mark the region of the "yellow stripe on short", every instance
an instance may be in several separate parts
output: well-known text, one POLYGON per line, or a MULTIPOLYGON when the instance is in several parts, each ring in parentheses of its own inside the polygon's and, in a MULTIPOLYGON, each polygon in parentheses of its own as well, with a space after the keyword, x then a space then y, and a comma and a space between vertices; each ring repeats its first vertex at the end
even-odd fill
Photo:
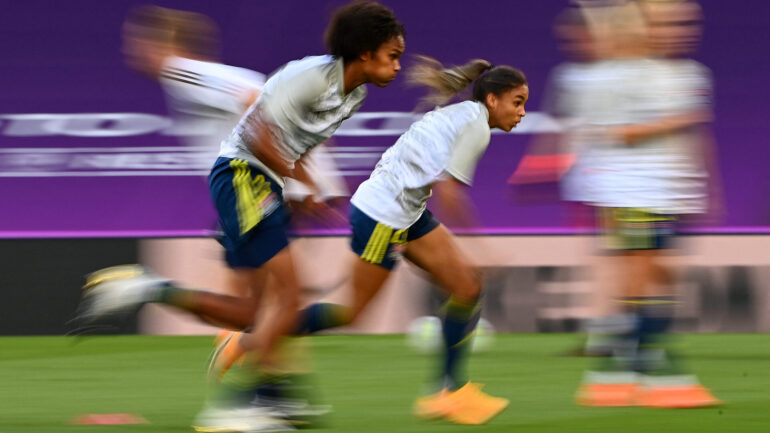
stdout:
POLYGON ((234 172, 233 181, 233 185, 236 196, 236 209, 238 216, 240 232, 242 234, 247 232, 257 225, 261 217, 258 213, 252 190, 251 174, 249 164, 244 160, 234 159, 229 163, 234 172))
POLYGON ((366 261, 375 264, 381 263, 389 245, 393 229, 381 223, 377 223, 361 256, 366 261))

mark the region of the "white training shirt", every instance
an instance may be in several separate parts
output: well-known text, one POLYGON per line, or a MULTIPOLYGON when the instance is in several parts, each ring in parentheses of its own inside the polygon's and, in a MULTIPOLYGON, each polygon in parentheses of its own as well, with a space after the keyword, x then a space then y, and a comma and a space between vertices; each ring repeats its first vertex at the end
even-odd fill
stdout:
POLYGON ((366 86, 359 86, 346 96, 344 92, 343 62, 341 58, 326 55, 306 58, 290 62, 268 79, 257 102, 251 107, 232 132, 221 144, 220 156, 244 159, 261 168, 283 187, 284 181, 282 177, 268 168, 251 153, 248 144, 250 140, 249 117, 259 113, 277 126, 279 136, 275 143, 282 156, 290 166, 311 149, 331 137, 342 122, 354 114, 361 106, 366 96, 366 86))
POLYGON ((605 67, 599 62, 565 62, 554 68, 549 75, 544 100, 544 110, 554 117, 559 122, 563 129, 560 139, 560 152, 575 154, 575 160, 569 169, 562 177, 559 184, 562 198, 568 201, 586 202, 591 201, 585 183, 586 169, 585 161, 595 138, 581 133, 581 127, 592 122, 592 117, 603 116, 607 109, 601 106, 609 104, 606 98, 600 98, 597 90, 612 78, 613 70, 605 67))
POLYGON ((250 95, 261 89, 264 84, 265 76, 252 70, 216 63, 171 56, 164 61, 162 66, 159 81, 165 93, 170 113, 174 120, 174 129, 183 137, 186 144, 212 150, 213 154, 210 163, 218 150, 221 140, 228 136, 248 107, 250 95))
MULTIPOLYGON (((594 204, 607 207, 636 207, 667 214, 687 214, 704 212, 706 203, 706 174, 702 162, 702 146, 697 130, 689 129, 654 137, 629 144, 616 141, 602 143, 591 150, 589 185, 594 204)), ((655 60, 617 62, 614 69, 617 79, 606 92, 613 95, 614 111, 605 119, 606 125, 641 124, 653 122, 665 117, 684 114, 709 108, 711 104, 711 82, 707 68, 692 60, 677 60, 661 59, 655 60)))
POLYGON ((466 101, 431 111, 416 122, 384 153, 369 178, 361 184, 351 199, 351 203, 373 219, 396 229, 408 228, 417 221, 425 209, 433 184, 449 175, 470 186, 478 162, 490 140, 489 113, 483 104, 473 101, 466 101))

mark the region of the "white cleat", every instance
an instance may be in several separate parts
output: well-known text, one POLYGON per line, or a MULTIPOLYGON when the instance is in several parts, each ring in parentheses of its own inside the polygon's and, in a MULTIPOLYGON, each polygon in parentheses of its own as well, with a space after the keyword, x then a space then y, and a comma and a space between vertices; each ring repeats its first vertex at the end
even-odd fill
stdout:
POLYGON ((81 305, 80 318, 89 321, 97 320, 111 316, 127 313, 156 298, 159 291, 169 280, 151 274, 143 267, 139 265, 122 265, 103 269, 89 274, 84 289, 83 301, 81 305))
POLYGON ((332 412, 332 407, 329 405, 310 404, 307 400, 291 398, 262 398, 256 397, 253 404, 266 409, 272 416, 283 419, 291 420, 324 416, 332 412))
POLYGON ((273 432, 292 431, 296 429, 285 421, 273 417, 263 408, 250 406, 242 408, 225 408, 207 407, 197 416, 192 427, 196 431, 200 433, 217 433, 221 432, 250 433, 273 432))

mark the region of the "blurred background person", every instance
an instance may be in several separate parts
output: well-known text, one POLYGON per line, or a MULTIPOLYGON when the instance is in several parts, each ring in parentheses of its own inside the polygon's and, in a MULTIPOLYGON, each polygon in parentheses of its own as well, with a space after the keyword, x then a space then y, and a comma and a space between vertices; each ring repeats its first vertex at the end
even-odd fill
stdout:
POLYGON ((553 32, 565 60, 550 71, 542 100, 542 111, 548 114, 557 124, 556 130, 536 135, 509 181, 513 184, 522 184, 561 181, 562 199, 572 202, 584 202, 580 194, 583 190, 571 178, 579 176, 580 170, 574 161, 580 151, 571 133, 573 127, 587 108, 579 105, 586 102, 585 94, 590 92, 591 69, 600 58, 596 40, 591 28, 586 9, 577 5, 571 5, 560 13, 554 21, 553 32))
POLYGON ((265 80, 265 75, 248 69, 222 64, 219 59, 220 45, 219 30, 212 20, 201 14, 147 5, 132 9, 123 26, 123 49, 127 64, 134 69, 158 81, 163 89, 174 124, 174 130, 183 137, 183 143, 206 153, 205 166, 212 164, 217 154, 220 141, 227 136, 246 110, 257 98, 265 80))
MULTIPOLYGON (((204 15, 192 12, 170 9, 152 5, 137 6, 129 12, 122 29, 124 55, 128 66, 159 82, 166 98, 169 113, 173 120, 173 128, 182 138, 182 143, 196 149, 202 167, 210 168, 216 159, 221 141, 230 133, 249 106, 255 102, 266 77, 257 72, 220 63, 218 59, 220 48, 219 30, 214 22, 204 15)), ((248 282, 231 273, 228 278, 226 291, 236 294, 250 293, 248 282)))
MULTIPOLYGON (((543 99, 543 109, 556 123, 555 131, 536 134, 509 181, 513 185, 558 182, 561 200, 566 201, 567 223, 571 228, 581 231, 593 229, 596 216, 589 195, 590 190, 586 184, 594 143, 598 137, 585 127, 600 121, 612 111, 612 102, 601 95, 607 81, 612 80, 615 73, 607 45, 609 41, 601 35, 602 14, 607 11, 590 2, 575 2, 558 14, 554 21, 553 32, 565 60, 550 71, 543 99)), ((618 320, 606 278, 601 278, 607 269, 612 267, 612 257, 594 255, 590 268, 590 284, 586 303, 555 319, 577 319, 587 335, 586 342, 566 353, 570 355, 605 356, 611 351, 611 335, 622 322, 618 320)))
MULTIPOLYGON (((147 5, 132 9, 123 26, 123 47, 127 65, 159 81, 165 94, 174 129, 184 144, 194 148, 203 165, 208 167, 215 161, 220 142, 230 133, 245 112, 256 100, 265 81, 263 74, 247 69, 223 64, 219 61, 220 41, 218 28, 212 20, 202 14, 147 5)), ((349 195, 344 182, 339 175, 331 155, 323 146, 317 146, 306 159, 307 171, 321 191, 320 198, 324 200, 335 200, 349 195)), ((243 298, 241 314, 253 316, 259 305, 271 301, 262 299, 263 287, 270 282, 265 272, 259 272, 256 278, 244 278, 240 272, 227 272, 226 285, 218 289, 243 298)), ((237 344, 242 333, 227 331, 218 336, 209 371, 212 385, 216 388, 225 377, 227 370, 243 353, 237 344)), ((272 407, 280 406, 281 415, 288 418, 303 417, 309 412, 318 412, 300 400, 299 393, 282 392, 276 383, 259 389, 255 397, 270 401, 272 407)), ((296 180, 288 179, 284 192, 284 197, 297 214, 303 215, 304 203, 312 194, 310 189, 296 180)), ((286 388, 297 389, 300 384, 283 382, 286 388)), ((298 218, 295 214, 292 219, 295 225, 298 218)), ((300 218, 306 225, 309 218, 300 218)), ((177 248, 189 248, 185 243, 177 248)), ((305 367, 292 367, 304 371, 305 367)), ((228 375, 225 381, 233 381, 228 375)))
MULTIPOLYGON (((264 74, 244 68, 224 64, 219 60, 220 40, 218 27, 211 19, 202 14, 148 5, 134 8, 126 19, 123 30, 123 49, 128 66, 157 80, 164 91, 170 114, 174 120, 172 132, 182 137, 182 142, 205 154, 202 163, 208 168, 216 158, 221 140, 227 137, 248 108, 256 101, 266 78, 264 74)), ((322 198, 329 199, 350 195, 338 173, 331 154, 322 144, 314 149, 307 162, 311 174, 317 179, 322 198)), ((301 202, 310 195, 310 189, 293 179, 287 179, 286 200, 301 202)))
MULTIPOLYGON (((644 16, 638 2, 621 2, 615 5, 597 7, 593 15, 608 59, 601 67, 608 73, 601 87, 592 95, 603 109, 580 126, 593 140, 585 183, 591 203, 597 209, 605 250, 616 257, 616 286, 612 293, 618 309, 611 357, 596 370, 588 372, 575 398, 579 404, 591 406, 611 406, 694 407, 715 405, 721 403, 671 356, 662 341, 672 322, 676 302, 672 275, 666 265, 666 252, 672 248, 673 237, 684 216, 703 213, 707 207, 707 173, 699 130, 710 121, 710 81, 702 67, 679 68, 659 58, 668 56, 662 47, 678 43, 659 34, 657 44, 649 31, 661 22, 650 13, 661 11, 649 8, 644 16)), ((677 25, 699 27, 700 9, 692 2, 676 2, 688 12, 676 17, 677 25)), ((659 15, 671 19, 674 12, 666 11, 659 15)), ((699 34, 691 28, 690 35, 699 34)))

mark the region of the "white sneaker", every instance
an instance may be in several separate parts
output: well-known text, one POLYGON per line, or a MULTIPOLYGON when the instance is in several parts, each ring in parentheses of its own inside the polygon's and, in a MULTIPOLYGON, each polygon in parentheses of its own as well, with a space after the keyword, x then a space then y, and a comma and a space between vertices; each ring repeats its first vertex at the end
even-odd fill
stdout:
POLYGON ((80 318, 86 321, 93 321, 113 315, 122 314, 153 300, 157 295, 158 290, 169 280, 151 274, 143 267, 139 265, 122 265, 103 269, 89 274, 84 289, 84 293, 79 314, 80 318))
POLYGON ((266 409, 273 416, 278 418, 290 420, 311 417, 318 417, 332 413, 332 407, 329 405, 312 404, 305 399, 289 398, 270 398, 258 397, 254 399, 253 404, 266 409))
POLYGON ((193 429, 200 433, 214 433, 225 432, 250 433, 292 431, 296 429, 285 421, 272 417, 265 409, 257 407, 229 408, 225 408, 207 407, 197 416, 193 424, 193 429))

